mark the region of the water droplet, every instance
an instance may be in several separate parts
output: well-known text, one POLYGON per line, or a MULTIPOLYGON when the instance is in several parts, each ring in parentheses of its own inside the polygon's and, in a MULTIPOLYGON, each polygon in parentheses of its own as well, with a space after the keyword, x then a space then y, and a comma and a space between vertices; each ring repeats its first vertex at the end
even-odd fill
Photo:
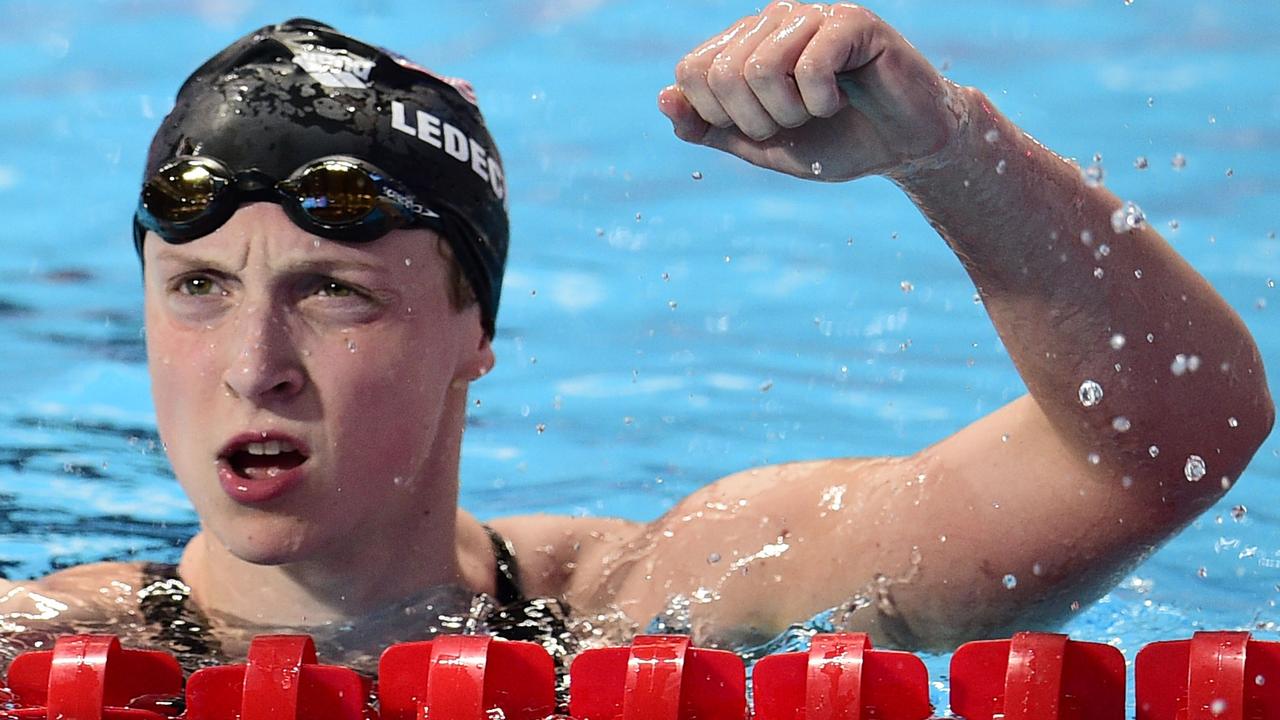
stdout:
POLYGON ((1109 344, 1113 350, 1120 350, 1125 346, 1126 340, 1125 335, 1116 332, 1110 339, 1109 344))
POLYGON ((1208 570, 1202 566, 1197 569, 1197 576, 1201 578, 1206 578, 1208 575, 1208 570))
POLYGON ((1017 579, 1015 575, 1011 574, 1006 574, 1003 578, 1002 582, 1006 589, 1011 590, 1015 588, 1017 584, 1017 579))
POLYGON ((537 423, 535 427, 536 433, 540 435, 544 433, 546 429, 545 423, 537 423))
POLYGON ((1146 170, 1149 166, 1149 162, 1146 156, 1138 156, 1134 162, 1134 167, 1139 170, 1146 170))
POLYGON ((1228 705, 1227 701, 1222 698, 1215 698, 1210 704, 1210 711, 1213 716, 1221 716, 1226 712, 1228 705))
POLYGON ((1007 443, 1009 439, 1010 435, 1007 433, 1005 433, 1001 435, 1001 442, 1003 443, 1007 443))
POLYGON ((1171 373, 1175 376, 1182 376, 1187 370, 1187 357, 1182 354, 1177 354, 1170 366, 1171 373))
POLYGON ((1113 419, 1112 424, 1113 429, 1119 432, 1128 432, 1131 428, 1131 422, 1126 416, 1118 416, 1113 419))
POLYGON ((357 347, 355 342, 352 339, 348 338, 346 344, 348 350, 353 353, 357 351, 357 347))
POLYGON ((396 475, 398 476, 393 477, 393 484, 398 487, 403 487, 408 481, 404 476, 400 476, 396 475))
POLYGON ((1092 465, 1096 465, 1100 464, 1100 455, 1096 452, 1090 452, 1087 457, 1088 462, 1092 465))
POLYGON ((715 564, 721 561, 721 556, 718 552, 713 552, 708 555, 707 560, 707 564, 715 564))
POLYGON ((1133 273, 1135 278, 1140 280, 1143 276, 1143 271, 1140 269, 1135 269, 1133 273))
POLYGON ((1090 230, 1083 230, 1080 234, 1080 239, 1082 243, 1086 246, 1091 246, 1093 241, 1093 236, 1090 230))
MULTIPOLYGON (((1148 107, 1153 107, 1155 103, 1155 98, 1153 97, 1148 97, 1147 102, 1148 107)), ((1125 4, 1131 4, 1131 0, 1130 1, 1125 4)))
POLYGON ((822 171, 822 164, 818 161, 814 161, 811 166, 811 170, 814 175, 821 175, 822 171))
POLYGON ((1259 674, 1255 676, 1254 681, 1255 685, 1260 686, 1265 685, 1266 680, 1265 675, 1259 674))
POLYGON ((1146 334, 1146 339, 1148 343, 1152 343, 1154 340, 1154 334, 1150 332, 1146 334))
POLYGON ((691 174, 691 178, 696 181, 703 179, 703 172, 695 170, 691 174))
POLYGON ((662 272, 660 277, 664 281, 668 281, 670 280, 670 276, 668 272, 662 272))
POLYGON ((984 140, 989 143, 993 143, 997 142, 999 138, 999 134, 998 130, 994 129, 990 129, 984 133, 984 140))
POLYGON ((1098 247, 1097 252, 1098 256, 1103 257, 1109 256, 1110 252, 1110 248, 1108 244, 1103 244, 1098 247))
POLYGON ((759 392, 767 392, 772 389, 774 383, 771 379, 763 382, 759 387, 759 392))
POLYGON ((1134 482, 1131 476, 1126 475, 1121 477, 1121 482, 1122 488, 1127 489, 1131 488, 1134 482))
POLYGON ((1103 397, 1103 389, 1101 385, 1093 380, 1086 380, 1079 386, 1078 393, 1078 397, 1081 404, 1085 407, 1092 407, 1100 403, 1103 397))
POLYGON ((1003 175, 1007 168, 1007 163, 1004 159, 1000 159, 996 165, 995 170, 998 175, 1003 175))
POLYGON ((1168 223, 1169 229, 1177 231, 1180 227, 1180 222, 1176 219, 1171 219, 1168 223))
POLYGON ((1043 568, 1040 562, 1035 562, 1032 567, 1032 571, 1033 575, 1038 577, 1043 575, 1043 568))
POLYGON ((1187 460, 1184 467, 1184 474, 1188 482, 1199 482, 1205 475, 1207 470, 1205 462, 1199 455, 1190 455, 1187 460))
POLYGON ((1186 157, 1181 153, 1176 153, 1172 159, 1171 163, 1173 168, 1180 171, 1186 167, 1187 161, 1186 157))
POLYGON ((1100 267, 1095 267, 1093 274, 1096 279, 1102 279, 1104 276, 1104 270, 1100 267))
POLYGON ((1086 167, 1083 171, 1083 178, 1086 185, 1090 187, 1097 187, 1103 185, 1105 178, 1105 171, 1101 165, 1096 163, 1086 167))
POLYGON ((1239 424, 1238 419, 1234 417, 1229 417, 1227 422, 1229 427, 1234 428, 1238 427, 1239 424))
POLYGON ((635 221, 639 223, 642 219, 642 213, 640 212, 636 212, 635 215, 635 221))
POLYGON ((1159 448, 1155 445, 1151 445, 1148 449, 1149 457, 1156 458, 1159 454, 1159 448))
POLYGON ((671 310, 675 310, 678 306, 678 305, 677 301, 673 300, 669 300, 668 302, 668 306, 671 310))
POLYGON ((1225 172, 1225 176, 1228 177, 1233 177, 1234 175, 1234 171, 1232 168, 1228 168, 1225 172))
POLYGON ((1239 522, 1243 520, 1247 513, 1247 507, 1242 504, 1236 504, 1231 510, 1231 516, 1235 522, 1239 522))
POLYGON ((405 258, 404 259, 404 264, 406 267, 411 266, 412 262, 411 258, 407 257, 405 258))
POLYGON ((1145 227, 1146 223, 1146 217, 1142 210, 1132 201, 1125 201, 1123 205, 1115 210, 1110 218, 1114 233, 1121 234, 1145 227))
POLYGON ((900 289, 905 293, 911 293, 914 289, 914 285, 910 282, 906 280, 900 281, 900 289))

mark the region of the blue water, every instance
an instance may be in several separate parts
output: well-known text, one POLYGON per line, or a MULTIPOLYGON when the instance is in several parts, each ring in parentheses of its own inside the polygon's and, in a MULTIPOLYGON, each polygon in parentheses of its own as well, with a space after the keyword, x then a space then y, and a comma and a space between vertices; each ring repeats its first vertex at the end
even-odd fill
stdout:
MULTIPOLYGON (((879 179, 832 187, 779 177, 675 140, 652 100, 681 54, 755 5, 742 2, 604 2, 600 0, 196 2, 0 2, 0 278, 0 552, 3 572, 18 578, 101 558, 173 558, 195 522, 157 449, 141 340, 140 291, 128 226, 147 142, 187 72, 213 52, 249 29, 292 15, 310 15, 474 83, 504 156, 512 192, 513 244, 499 325, 497 371, 472 388, 477 400, 464 454, 464 504, 483 517, 535 511, 654 518, 684 494, 727 473, 757 464, 831 456, 909 454, 1025 392, 959 265, 900 192, 879 179)), ((1012 117, 1049 146, 1086 164, 1100 153, 1108 187, 1133 200, 1240 313, 1255 335, 1274 378, 1280 376, 1280 282, 1280 164, 1280 4, 1183 0, 1022 3, 899 0, 871 4, 958 82, 980 86, 1012 117), (1170 162, 1178 152, 1188 161, 1180 172, 1170 162)), ((1280 583, 1280 526, 1274 489, 1280 477, 1280 439, 1271 438, 1229 496, 1065 628, 1076 638, 1113 643, 1131 660, 1141 645, 1204 628, 1244 628, 1274 639, 1280 583)), ((935 675, 945 673, 946 657, 930 659, 935 675)))

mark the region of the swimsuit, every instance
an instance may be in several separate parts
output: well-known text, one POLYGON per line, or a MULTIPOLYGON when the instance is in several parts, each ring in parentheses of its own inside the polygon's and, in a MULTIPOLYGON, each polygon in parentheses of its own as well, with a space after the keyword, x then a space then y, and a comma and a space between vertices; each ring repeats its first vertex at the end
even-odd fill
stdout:
MULTIPOLYGON (((497 532, 486 525, 495 558, 494 596, 490 599, 482 597, 472 604, 472 616, 464 621, 449 623, 451 632, 470 634, 486 633, 500 638, 535 642, 543 646, 556 662, 558 672, 563 676, 568 660, 578 650, 578 641, 569 629, 567 605, 555 598, 527 598, 520 587, 518 565, 511 544, 497 532)), ((171 651, 187 671, 232 661, 226 657, 218 640, 210 631, 210 620, 191 600, 191 588, 179 578, 176 565, 149 563, 144 565, 142 586, 137 594, 140 610, 149 627, 155 628, 152 636, 155 646, 171 651)))

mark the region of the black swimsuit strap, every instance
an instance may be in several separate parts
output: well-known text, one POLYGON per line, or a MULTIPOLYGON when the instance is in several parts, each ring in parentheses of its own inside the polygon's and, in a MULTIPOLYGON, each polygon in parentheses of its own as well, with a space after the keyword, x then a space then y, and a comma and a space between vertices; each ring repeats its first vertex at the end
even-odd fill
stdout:
POLYGON ((190 601, 191 588, 182 581, 178 574, 176 565, 148 563, 142 567, 142 584, 137 593, 139 608, 148 625, 158 628, 155 638, 160 644, 174 651, 184 668, 192 670, 221 655, 220 643, 210 630, 208 618, 190 601))
POLYGON ((514 549, 510 542, 494 529, 486 524, 481 524, 491 540, 495 559, 495 599, 499 605, 503 606, 527 600, 519 584, 519 569, 515 556, 514 549))

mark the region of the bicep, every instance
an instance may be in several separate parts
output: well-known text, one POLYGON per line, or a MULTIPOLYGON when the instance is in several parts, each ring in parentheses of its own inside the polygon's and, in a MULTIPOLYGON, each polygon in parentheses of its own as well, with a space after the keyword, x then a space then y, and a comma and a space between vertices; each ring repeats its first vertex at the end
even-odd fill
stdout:
POLYGON ((1112 471, 1089 462, 1088 453, 1065 445, 1031 398, 1025 396, 911 457, 832 460, 759 468, 730 476, 702 489, 602 558, 612 585, 607 593, 641 622, 664 608, 676 594, 690 600, 692 613, 724 632, 752 631, 766 635, 832 606, 868 606, 850 615, 848 628, 871 631, 883 642, 918 647, 942 647, 1009 628, 1055 621, 1098 595, 1159 536, 1112 471))

